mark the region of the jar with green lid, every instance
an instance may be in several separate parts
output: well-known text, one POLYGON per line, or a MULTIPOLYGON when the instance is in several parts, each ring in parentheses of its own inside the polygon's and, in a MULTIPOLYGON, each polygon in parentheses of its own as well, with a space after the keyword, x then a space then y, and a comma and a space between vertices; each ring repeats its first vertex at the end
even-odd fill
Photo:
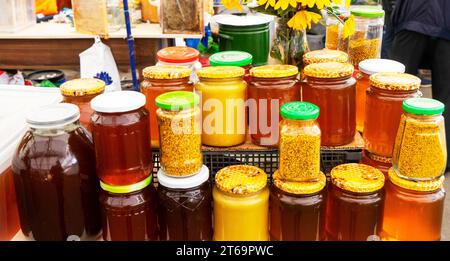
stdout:
POLYGON ((316 241, 323 240, 324 232, 326 195, 326 176, 321 172, 316 180, 299 182, 293 181, 286 181, 280 178, 278 170, 272 175, 273 181, 270 196, 270 204, 271 208, 270 215, 270 236, 272 241, 316 241))
POLYGON ((241 67, 245 69, 245 74, 243 78, 248 84, 250 81, 250 70, 252 67, 253 56, 249 53, 241 51, 224 51, 211 55, 209 58, 209 62, 211 66, 236 66, 241 67))
POLYGON ((401 118, 395 142, 393 156, 393 168, 397 175, 403 178, 415 180, 433 180, 443 175, 446 167, 447 157, 444 116, 443 118, 442 114, 445 108, 444 104, 436 100, 425 98, 414 98, 403 101, 403 108, 404 112, 401 118))
POLYGON ((183 177, 193 175, 198 173, 202 166, 201 137, 201 112, 198 106, 200 100, 198 95, 192 92, 182 91, 175 91, 166 93, 158 96, 155 101, 159 109, 156 112, 158 120, 160 147, 160 164, 166 175, 183 177))

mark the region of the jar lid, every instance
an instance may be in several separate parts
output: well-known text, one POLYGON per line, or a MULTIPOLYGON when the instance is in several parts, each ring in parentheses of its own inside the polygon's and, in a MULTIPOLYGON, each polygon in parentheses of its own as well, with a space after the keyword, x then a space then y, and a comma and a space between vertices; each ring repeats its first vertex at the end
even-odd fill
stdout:
POLYGON ((403 102, 403 106, 404 111, 409 113, 421 115, 434 115, 441 114, 443 113, 445 109, 445 105, 441 102, 437 100, 428 98, 411 98, 404 101, 403 102))
POLYGON ((354 15, 354 16, 368 18, 380 18, 384 17, 385 13, 382 9, 374 7, 358 7, 360 8, 355 8, 349 11, 354 15))
POLYGON ((93 78, 79 78, 81 79, 76 79, 68 81, 64 83, 60 86, 60 90, 63 95, 68 96, 81 96, 100 93, 104 91, 106 86, 105 82, 99 79, 93 78))
POLYGON ((383 188, 385 180, 383 173, 379 170, 373 167, 363 164, 352 163, 340 165, 332 169, 331 174, 331 180, 334 185, 344 190, 353 192, 358 193, 369 193, 377 191, 383 188))
POLYGON ((174 47, 169 47, 162 49, 157 52, 157 56, 158 60, 165 62, 172 63, 184 63, 193 62, 199 59, 200 55, 200 52, 194 48, 182 46, 172 46, 174 47))
POLYGON ((197 73, 198 77, 203 78, 215 78, 213 79, 227 78, 242 77, 245 73, 245 69, 240 67, 234 66, 216 66, 212 67, 207 67, 197 70, 197 73))
POLYGON ((80 118, 80 111, 77 105, 66 103, 62 103, 58 104, 50 105, 38 108, 27 115, 26 121, 31 128, 40 129, 56 128, 61 127, 74 122, 80 118))
POLYGON ((160 66, 153 66, 147 67, 143 69, 143 74, 144 78, 153 79, 180 79, 190 77, 192 71, 190 67, 185 66, 167 65, 162 65, 160 66))
POLYGON ((371 75, 380 72, 393 72, 404 73, 405 71, 405 65, 399 62, 393 60, 385 59, 367 59, 362 61, 361 61, 358 66, 359 70, 364 73, 368 75, 371 75))
POLYGON ((266 66, 261 66, 253 68, 250 71, 251 76, 259 78, 276 78, 289 77, 297 75, 299 71, 297 67, 292 65, 264 65, 266 66))
POLYGON ((416 90, 420 88, 421 80, 417 77, 413 75, 405 73, 391 72, 379 72, 381 73, 376 73, 370 76, 370 84, 375 87, 382 89, 390 90, 397 91, 395 90, 401 91, 416 90))
POLYGON ((150 176, 141 181, 134 184, 128 185, 116 186, 107 184, 100 181, 100 185, 102 189, 108 192, 114 193, 117 194, 125 194, 130 193, 141 190, 145 188, 152 183, 153 176, 151 174, 150 176))
POLYGON ((101 94, 97 96, 91 100, 91 107, 94 111, 98 112, 107 113, 115 113, 126 112, 136 110, 142 107, 146 104, 146 99, 145 95, 139 92, 133 91, 115 91, 101 94))
POLYGON ((221 25, 236 26, 236 27, 249 26, 268 24, 273 21, 273 17, 268 15, 240 15, 226 14, 222 14, 220 15, 216 15, 212 18, 216 21, 215 22, 221 25))
POLYGON ((157 174, 158 182, 161 185, 168 188, 177 189, 186 189, 193 188, 199 186, 208 180, 210 176, 209 174, 209 170, 204 164, 201 168, 200 172, 192 176, 184 177, 173 177, 166 175, 164 171, 160 168, 157 174))
POLYGON ((297 120, 308 120, 317 119, 319 115, 320 111, 319 107, 314 104, 308 102, 294 101, 295 102, 290 102, 286 103, 281 106, 281 114, 284 118, 288 119, 297 120))
POLYGON ((211 66, 246 66, 252 63, 253 58, 251 54, 246 52, 238 51, 224 51, 222 52, 216 53, 209 57, 209 62, 211 66))
POLYGON ((348 61, 348 54, 344 52, 337 50, 323 49, 321 50, 317 50, 308 52, 304 54, 303 59, 304 63, 308 65, 313 63, 334 62, 340 62, 344 63, 348 61))
POLYGON ((245 195, 257 192, 263 189, 267 184, 267 174, 261 169, 253 166, 247 165, 234 165, 223 168, 216 173, 215 180, 216 186, 221 190, 232 194, 241 195, 245 195))
POLYGON ((353 65, 349 63, 331 62, 326 62, 322 63, 315 63, 308 65, 304 68, 304 73, 306 76, 318 78, 337 78, 351 76, 353 73, 354 69, 353 65))
POLYGON ((174 91, 172 92, 168 92, 160 95, 156 97, 155 102, 157 107, 168 110, 177 111, 194 107, 194 106, 198 105, 200 100, 199 95, 193 92, 185 91, 174 91))
POLYGON ((390 181, 394 184, 405 189, 417 191, 427 192, 428 191, 434 191, 441 188, 443 185, 445 179, 444 176, 442 176, 433 180, 425 181, 417 181, 405 179, 398 176, 393 168, 390 168, 388 172, 388 176, 390 181))
POLYGON ((321 172, 317 179, 313 181, 304 181, 300 182, 292 181, 288 181, 281 178, 277 170, 273 175, 273 181, 275 186, 279 189, 288 193, 300 195, 314 194, 320 191, 325 187, 326 183, 326 176, 321 172))

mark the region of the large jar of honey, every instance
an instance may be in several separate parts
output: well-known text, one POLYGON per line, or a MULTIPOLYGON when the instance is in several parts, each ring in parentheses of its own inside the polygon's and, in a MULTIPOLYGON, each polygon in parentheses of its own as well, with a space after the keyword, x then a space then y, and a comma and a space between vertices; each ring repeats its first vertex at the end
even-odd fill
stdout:
POLYGON ((66 82, 60 86, 60 90, 63 97, 63 102, 67 103, 71 103, 77 105, 80 110, 80 123, 90 132, 92 132, 92 124, 90 118, 93 112, 90 106, 90 101, 96 96, 104 92, 106 85, 104 81, 98 79, 92 78, 82 78, 80 79, 71 80, 66 82))
POLYGON ((214 240, 219 241, 265 241, 269 240, 269 190, 267 187, 267 174, 262 170, 256 167, 247 165, 236 165, 223 168, 216 173, 215 180, 215 186, 213 190, 214 210, 214 240))
POLYGON ((246 112, 245 105, 246 99, 247 85, 243 78, 245 71, 243 68, 230 66, 217 66, 215 67, 208 67, 200 69, 197 73, 200 78, 199 82, 195 84, 195 91, 200 95, 202 103, 202 122, 203 126, 202 135, 202 144, 211 146, 224 147, 239 145, 244 142, 246 137, 246 112))
POLYGON ((443 188, 444 178, 443 176, 434 180, 426 181, 412 181, 399 177, 392 168, 389 171, 389 180, 386 184, 386 192, 382 230, 380 235, 382 240, 423 241, 440 240, 443 217, 445 197, 445 192, 443 188))
POLYGON ((116 91, 102 94, 94 98, 91 102, 91 106, 94 112, 91 118, 93 125, 93 137, 96 155, 97 174, 103 183, 118 186, 135 184, 147 178, 150 174, 152 165, 151 151, 149 146, 150 142, 149 121, 149 117, 148 112, 145 108, 146 98, 142 93, 131 91, 116 91))
POLYGON ((79 108, 72 104, 63 103, 44 107, 36 110, 27 117, 27 122, 30 128, 23 137, 17 149, 12 162, 12 169, 22 232, 27 238, 40 241, 87 240, 96 240, 101 230, 101 220, 100 207, 98 199, 100 190, 98 178, 95 174, 95 152, 91 137, 85 129, 81 127, 79 120, 80 116, 79 108))
POLYGON ((245 74, 243 79, 248 83, 250 83, 250 70, 252 67, 253 56, 249 53, 241 51, 222 51, 224 52, 215 53, 209 57, 209 62, 211 66, 237 66, 241 67, 245 69, 245 74))
POLYGON ((348 62, 348 54, 342 51, 326 49, 320 49, 322 50, 317 50, 308 52, 303 55, 303 61, 305 65, 305 66, 311 64, 315 63, 332 62, 339 62, 344 63, 348 62))
POLYGON ((254 68, 251 71, 252 79, 248 89, 249 94, 247 103, 249 107, 249 129, 251 136, 252 142, 258 145, 265 146, 277 146, 279 138, 280 106, 288 102, 296 101, 300 100, 300 84, 297 80, 298 70, 297 66, 287 65, 267 65, 254 68))
POLYGON ((276 171, 273 175, 273 183, 270 195, 270 239, 276 241, 316 241, 323 240, 324 232, 326 193, 326 176, 321 172, 316 180, 302 182, 288 181, 282 180, 276 171))
POLYGON ((363 241, 375 239, 379 235, 383 215, 384 193, 383 185, 384 187, 385 178, 382 172, 368 165, 351 163, 337 166, 331 170, 331 179, 332 185, 328 193, 325 228, 326 240, 331 241, 363 241))
POLYGON ((146 67, 143 72, 144 79, 141 84, 141 91, 146 97, 146 104, 145 106, 149 113, 151 146, 154 148, 159 148, 159 135, 157 118, 156 114, 157 108, 155 101, 156 97, 164 93, 174 91, 193 91, 193 86, 189 79, 192 70, 186 66, 172 66, 166 65, 164 66, 154 66, 146 67))
POLYGON ((200 172, 194 176, 186 177, 171 177, 165 174, 163 170, 158 170, 158 196, 159 210, 158 210, 160 234, 160 240, 185 241, 210 241, 213 237, 212 214, 212 192, 209 180, 209 171, 207 167, 203 166, 200 172))
POLYGON ((352 77, 353 71, 353 66, 347 63, 331 62, 325 63, 319 63, 311 64, 305 67, 304 72, 306 79, 302 89, 303 95, 303 100, 317 105, 320 109, 320 115, 318 119, 319 125, 322 133, 321 146, 338 146, 347 144, 353 141, 356 129, 356 80, 352 77))
POLYGON ((421 93, 418 90, 420 86, 420 78, 409 74, 389 72, 382 72, 370 75, 370 86, 367 90, 365 113, 364 131, 363 136, 365 144, 365 149, 371 153, 386 158, 391 158, 394 146, 394 142, 402 113, 402 105, 403 101, 409 98, 420 97, 421 93))
POLYGON ((113 186, 100 182, 101 187, 103 190, 100 196, 100 200, 102 208, 103 238, 106 241, 137 241, 158 240, 158 228, 156 211, 157 205, 156 190, 152 183, 152 175, 135 184, 123 186, 113 186))

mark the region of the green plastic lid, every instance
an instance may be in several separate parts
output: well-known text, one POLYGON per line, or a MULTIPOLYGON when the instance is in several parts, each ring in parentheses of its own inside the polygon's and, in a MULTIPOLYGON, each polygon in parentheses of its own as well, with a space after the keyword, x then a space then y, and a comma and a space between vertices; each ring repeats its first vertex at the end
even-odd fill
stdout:
POLYGON ((114 193, 117 194, 125 194, 130 193, 141 190, 145 188, 152 183, 152 179, 153 177, 151 174, 150 176, 143 180, 137 183, 131 185, 119 186, 115 186, 106 184, 101 181, 100 180, 100 185, 102 189, 108 192, 114 193))
POLYGON ((304 102, 297 101, 293 102, 290 102, 285 104, 281 106, 281 114, 284 118, 288 119, 299 120, 307 120, 316 119, 319 115, 320 111, 319 107, 311 103, 307 102, 304 102))
POLYGON ((251 54, 246 52, 238 51, 223 51, 225 52, 220 52, 212 55, 209 59, 209 62, 211 66, 246 66, 252 63, 253 58, 251 54))
POLYGON ((404 111, 409 113, 423 115, 434 115, 441 114, 443 113, 445 109, 445 105, 441 102, 433 99, 427 98, 413 98, 403 101, 403 107, 404 111))
POLYGON ((360 8, 355 8, 350 11, 354 16, 369 18, 379 18, 384 17, 385 12, 382 9, 374 7, 358 7, 360 8))
POLYGON ((186 91, 175 91, 171 92, 167 92, 156 97, 155 102, 158 107, 163 109, 176 111, 194 107, 194 106, 199 104, 200 99, 197 93, 186 91))

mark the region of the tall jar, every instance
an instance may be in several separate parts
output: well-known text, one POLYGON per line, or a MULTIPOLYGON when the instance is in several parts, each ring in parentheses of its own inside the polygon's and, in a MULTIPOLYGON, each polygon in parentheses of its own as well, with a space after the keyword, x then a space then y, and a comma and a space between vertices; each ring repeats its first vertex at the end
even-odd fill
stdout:
POLYGON ((244 68, 245 72, 243 79, 249 84, 250 82, 250 70, 252 67, 253 56, 249 53, 241 51, 222 51, 214 54, 209 57, 209 62, 211 66, 238 66, 244 68))
POLYGON ((213 237, 212 214, 212 194, 211 185, 209 181, 209 171, 207 167, 203 166, 201 172, 191 177, 171 177, 166 175, 162 169, 158 170, 158 194, 159 212, 158 210, 160 233, 160 240, 185 241, 210 241, 213 237))
MULTIPOLYGON (((348 52, 348 48, 349 38, 344 38, 343 25, 335 16, 329 15, 326 19, 325 24, 326 22, 326 27, 325 48, 332 50, 339 50, 344 52, 348 52)), ((343 13, 339 15, 340 19, 344 20, 349 15, 344 13, 343 13)))
POLYGON ((94 112, 91 118, 93 125, 93 138, 95 146, 97 165, 97 174, 102 182, 106 184, 119 186, 135 184, 145 179, 150 175, 152 167, 151 151, 149 146, 150 142, 149 125, 149 117, 148 112, 145 108, 146 98, 142 93, 131 91, 118 91, 101 94, 91 101, 91 106, 94 112))
POLYGON ((214 212, 214 240, 219 241, 265 241, 269 240, 269 190, 267 187, 267 174, 259 168, 247 165, 234 165, 222 169, 218 171, 215 177, 215 186, 213 190, 214 212))
POLYGON ((394 147, 394 143, 402 112, 402 102, 407 99, 422 96, 419 90, 420 84, 420 79, 410 74, 386 72, 373 74, 370 78, 370 86, 367 90, 366 95, 365 117, 363 138, 365 143, 365 149, 371 153, 384 158, 391 159, 394 147))
POLYGON ((346 63, 329 62, 312 64, 305 67, 304 72, 306 76, 306 81, 303 85, 302 89, 304 101, 310 102, 318 106, 321 112, 318 120, 322 135, 321 142, 323 146, 338 146, 347 144, 353 141, 356 130, 356 80, 352 77, 353 71, 353 65, 346 63))
POLYGON ((167 47, 162 49, 158 51, 156 55, 158 60, 157 66, 165 65, 188 66, 191 70, 190 81, 195 82, 199 81, 195 71, 203 67, 199 61, 200 56, 200 52, 194 48, 182 46, 173 46, 171 47, 167 47))
POLYGON ((142 82, 140 87, 141 91, 146 97, 146 103, 145 107, 149 113, 150 134, 151 144, 151 148, 159 148, 159 135, 157 118, 156 114, 157 108, 155 101, 156 97, 164 93, 174 91, 193 91, 193 85, 189 79, 192 70, 186 66, 179 66, 163 65, 161 66, 154 66, 146 67, 143 71, 144 80, 142 82))
POLYGON ((305 66, 311 64, 315 63, 332 62, 339 62, 344 63, 348 62, 348 54, 342 51, 326 49, 322 49, 320 50, 310 51, 303 55, 303 61, 305 65, 305 66))
POLYGON ((382 230, 380 235, 382 240, 399 240, 404 241, 408 240, 417 241, 429 241, 433 240, 438 241, 441 237, 445 197, 445 192, 443 188, 444 178, 443 176, 434 180, 426 181, 412 181, 399 177, 392 168, 389 171, 389 180, 386 184, 386 195, 385 200, 382 230))
POLYGON ((369 78, 371 75, 380 72, 393 72, 404 73, 405 69, 405 66, 397 61, 385 59, 368 59, 360 62, 359 65, 359 70, 356 74, 357 83, 356 87, 357 91, 356 108, 356 123, 358 131, 363 132, 364 128, 365 110, 366 96, 366 92, 370 85, 369 78))
POLYGON ((270 238, 274 241, 318 241, 324 239, 325 207, 326 199, 326 176, 321 172, 318 179, 313 181, 300 182, 284 181, 276 171, 273 175, 273 183, 270 195, 270 238))
POLYGON ((92 78, 82 78, 71 80, 66 82, 60 86, 60 90, 63 97, 63 102, 67 103, 71 103, 77 105, 80 110, 80 123, 90 132, 92 132, 92 122, 89 120, 93 112, 90 106, 90 101, 95 97, 100 94, 104 92, 106 85, 104 81, 98 79, 92 78))
POLYGON ((401 118, 395 142, 393 157, 393 168, 397 175, 403 178, 415 180, 433 180, 445 174, 447 156, 445 130, 445 123, 442 114, 445 108, 444 104, 436 100, 424 98, 414 98, 403 101, 403 107, 404 113, 401 118))
POLYGON ((300 84, 297 80, 298 70, 297 66, 287 65, 267 65, 254 68, 251 70, 252 80, 248 89, 248 98, 247 102, 249 107, 249 129, 251 136, 252 142, 258 145, 265 146, 277 146, 279 138, 280 106, 288 102, 296 101, 300 100, 300 84))
POLYGON ((204 145, 220 147, 226 147, 238 145, 246 141, 246 111, 245 107, 247 86, 242 77, 246 73, 243 68, 231 66, 218 66, 216 67, 207 67, 197 71, 201 81, 195 84, 195 91, 200 95, 202 102, 202 122, 203 126, 202 135, 202 141, 204 145))
POLYGON ((139 241, 158 240, 157 205, 156 190, 152 183, 152 175, 135 184, 124 186, 113 186, 100 182, 102 190, 100 197, 100 202, 102 207, 103 239, 106 241, 139 241))
POLYGON ((182 177, 191 176, 200 172, 202 165, 201 136, 201 113, 198 106, 199 102, 199 96, 193 92, 181 91, 176 91, 163 94, 157 97, 155 102, 158 107, 157 114, 160 137, 160 159, 161 169, 169 176, 182 177))
POLYGON ((98 179, 95 173, 95 152, 91 137, 85 129, 81 127, 79 120, 80 114, 78 107, 72 104, 63 103, 40 108, 28 115, 27 122, 30 128, 23 137, 15 153, 12 163, 12 169, 19 212, 20 224, 23 233, 27 238, 40 241, 87 240, 96 240, 101 230, 101 217, 98 197, 100 188, 98 179))
POLYGON ((332 185, 328 193, 325 228, 326 240, 331 241, 364 241, 373 239, 379 236, 383 214, 384 194, 384 187, 385 178, 382 172, 374 168, 367 165, 351 163, 337 166, 331 170, 331 179, 332 185))

